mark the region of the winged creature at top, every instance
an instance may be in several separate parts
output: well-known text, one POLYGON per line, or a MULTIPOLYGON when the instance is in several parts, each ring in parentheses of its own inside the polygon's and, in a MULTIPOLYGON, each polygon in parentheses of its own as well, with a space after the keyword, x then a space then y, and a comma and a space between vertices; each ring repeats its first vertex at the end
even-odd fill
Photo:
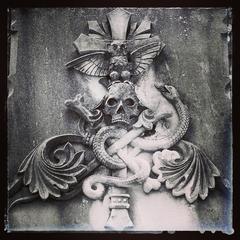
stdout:
POLYGON ((143 20, 140 24, 135 23, 131 23, 131 14, 123 9, 119 8, 107 13, 107 21, 100 24, 96 21, 88 21, 89 29, 89 35, 82 34, 73 42, 79 54, 79 56, 65 65, 69 68, 73 67, 83 73, 93 76, 106 77, 112 81, 122 81, 131 80, 131 77, 142 74, 148 67, 156 56, 161 52, 165 45, 160 41, 159 36, 152 36, 151 31, 151 22, 147 20, 143 20))
POLYGON ((101 199, 105 193, 105 185, 113 187, 108 190, 110 201, 109 205, 110 213, 105 228, 119 230, 132 228, 133 224, 128 214, 130 196, 126 189, 141 183, 144 192, 158 191, 164 182, 167 189, 171 189, 174 197, 185 195, 187 202, 192 203, 200 197, 203 201, 208 196, 209 190, 215 188, 215 177, 220 177, 220 172, 214 164, 200 148, 192 143, 182 139, 185 135, 189 127, 190 116, 188 108, 181 99, 176 88, 156 81, 152 88, 156 92, 150 97, 151 101, 158 92, 163 101, 156 101, 156 107, 148 107, 136 91, 133 84, 134 75, 138 79, 164 47, 158 36, 151 36, 151 21, 144 20, 139 24, 130 22, 130 14, 123 9, 117 9, 107 14, 107 21, 100 24, 95 21, 89 21, 89 35, 82 34, 75 40, 74 44, 79 54, 77 58, 67 63, 67 67, 72 67, 83 73, 93 76, 97 76, 107 79, 108 90, 98 105, 90 109, 85 105, 83 93, 78 94, 74 99, 68 99, 65 103, 68 108, 76 112, 79 116, 79 134, 64 134, 48 138, 30 152, 19 167, 17 176, 9 188, 9 209, 18 203, 30 201, 39 196, 44 200, 50 198, 62 200, 71 199, 82 191, 89 199, 101 199), (88 175, 100 166, 104 166, 110 175, 94 174, 88 175), (29 189, 30 195, 25 196, 20 194, 22 186, 29 189), (174 114, 177 120, 175 125, 171 120, 174 114))

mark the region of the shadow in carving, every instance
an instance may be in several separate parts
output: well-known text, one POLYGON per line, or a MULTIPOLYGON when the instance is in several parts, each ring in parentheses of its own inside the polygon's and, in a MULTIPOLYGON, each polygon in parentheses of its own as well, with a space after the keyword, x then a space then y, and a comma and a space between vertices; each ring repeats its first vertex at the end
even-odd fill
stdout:
POLYGON ((18 169, 18 174, 16 179, 9 189, 9 196, 14 198, 10 203, 9 208, 19 203, 34 199, 38 197, 44 200, 49 198, 66 200, 82 192, 91 199, 101 199, 107 190, 105 186, 110 186, 110 215, 106 225, 106 229, 121 230, 132 228, 134 225, 128 214, 130 196, 126 190, 136 184, 141 184, 144 192, 149 194, 160 189, 162 184, 172 191, 173 196, 184 195, 188 203, 192 203, 200 197, 203 201, 208 195, 208 190, 215 187, 215 177, 221 176, 218 169, 200 149, 195 145, 182 139, 188 130, 190 118, 188 108, 183 102, 176 88, 169 85, 155 84, 154 90, 171 108, 163 108, 159 102, 154 108, 144 105, 142 94, 137 93, 135 84, 164 47, 158 36, 151 36, 151 22, 144 20, 139 24, 131 22, 130 14, 122 9, 117 9, 107 14, 107 21, 100 24, 95 21, 89 21, 89 35, 81 34, 74 43, 79 55, 66 64, 67 68, 73 68, 85 74, 102 77, 106 79, 104 84, 108 91, 99 104, 92 109, 88 109, 85 105, 83 96, 79 94, 73 99, 66 100, 65 105, 79 115, 79 134, 68 134, 55 136, 46 140, 29 153, 18 169), (110 175, 95 174, 94 170, 101 165, 112 171, 110 175), (14 199, 16 193, 21 190, 22 186, 28 187, 30 195, 14 199), (152 154, 152 159, 151 163, 140 157, 143 152, 148 152, 152 154), (172 117, 176 117, 175 124, 172 124, 172 117))

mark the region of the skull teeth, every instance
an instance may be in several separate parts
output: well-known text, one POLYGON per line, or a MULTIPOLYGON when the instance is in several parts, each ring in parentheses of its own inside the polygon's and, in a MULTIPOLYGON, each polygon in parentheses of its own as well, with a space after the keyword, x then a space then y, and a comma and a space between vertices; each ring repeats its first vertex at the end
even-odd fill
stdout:
POLYGON ((112 119, 112 123, 124 123, 129 124, 130 123, 128 119, 122 115, 119 116, 112 119))
POLYGON ((111 122, 114 123, 124 123, 129 124, 129 122, 124 120, 115 120, 111 122))

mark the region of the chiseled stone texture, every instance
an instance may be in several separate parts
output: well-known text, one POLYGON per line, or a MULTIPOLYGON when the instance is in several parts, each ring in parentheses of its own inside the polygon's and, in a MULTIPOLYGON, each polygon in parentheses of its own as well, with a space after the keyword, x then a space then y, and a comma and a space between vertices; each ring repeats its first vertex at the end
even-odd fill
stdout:
MULTIPOLYGON (((66 133, 77 133, 78 116, 65 108, 64 101, 73 97, 80 92, 84 92, 87 105, 91 106, 99 101, 105 93, 104 88, 98 83, 98 79, 81 74, 75 71, 68 71, 63 65, 77 55, 72 43, 81 33, 87 33, 87 20, 94 20, 103 21, 105 14, 114 9, 93 9, 59 8, 57 9, 13 9, 13 18, 17 21, 18 41, 17 72, 13 85, 14 93, 8 101, 8 146, 9 180, 11 182, 18 166, 30 150, 50 136, 66 133)), ((185 138, 199 146, 203 149, 221 171, 222 176, 226 183, 231 183, 231 102, 225 93, 225 86, 228 81, 229 62, 226 52, 227 42, 223 35, 227 30, 227 26, 223 21, 227 14, 227 9, 155 8, 156 9, 126 8, 132 14, 132 21, 139 21, 146 17, 152 21, 154 34, 159 34, 166 47, 160 56, 156 58, 152 68, 156 79, 165 83, 174 85, 179 91, 183 101, 188 105, 191 116, 191 124, 185 138)), ((183 197, 175 198, 164 187, 159 191, 146 196, 140 186, 131 190, 131 208, 130 215, 133 220, 138 231, 154 231, 188 229, 199 230, 220 230, 231 233, 231 201, 218 188, 211 192, 205 201, 200 200, 190 206, 183 197)), ((38 200, 18 206, 9 213, 9 230, 62 230, 101 230, 107 218, 108 212, 105 201, 92 201, 81 195, 69 201, 38 200)))

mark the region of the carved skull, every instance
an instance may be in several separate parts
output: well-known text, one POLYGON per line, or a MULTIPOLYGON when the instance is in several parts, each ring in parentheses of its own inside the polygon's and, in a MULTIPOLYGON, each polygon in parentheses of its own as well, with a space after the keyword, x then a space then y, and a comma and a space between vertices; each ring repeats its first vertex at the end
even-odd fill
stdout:
POLYGON ((127 46, 125 41, 121 40, 115 40, 111 42, 112 43, 108 45, 108 50, 112 56, 113 56, 127 55, 127 46))
POLYGON ((132 117, 140 115, 139 114, 139 109, 138 111, 139 101, 135 92, 134 87, 131 83, 123 82, 125 83, 121 83, 117 82, 110 86, 108 96, 107 94, 104 110, 105 114, 110 115, 111 115, 112 119, 112 123, 121 123, 130 124, 131 122, 132 117))

